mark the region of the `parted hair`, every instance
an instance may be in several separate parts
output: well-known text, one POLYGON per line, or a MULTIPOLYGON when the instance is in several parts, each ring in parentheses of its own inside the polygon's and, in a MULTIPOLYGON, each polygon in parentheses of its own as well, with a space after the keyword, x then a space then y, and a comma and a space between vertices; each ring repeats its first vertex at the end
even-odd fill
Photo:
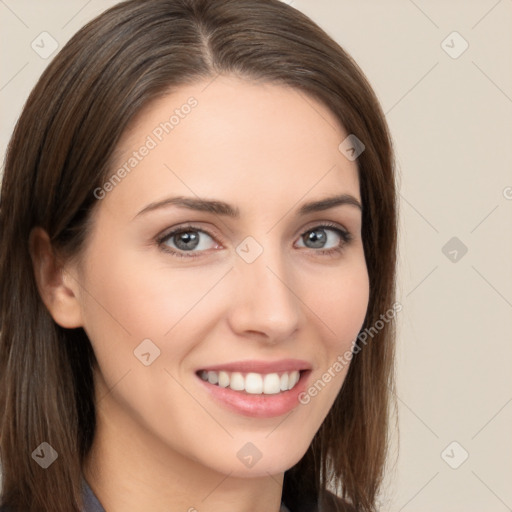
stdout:
MULTIPOLYGON (((96 431, 93 371, 97 361, 84 329, 65 329, 56 324, 38 293, 29 250, 29 233, 37 225, 47 231, 53 246, 64 258, 79 254, 88 235, 92 210, 99 204, 93 192, 112 174, 112 156, 123 133, 136 114, 153 101, 179 87, 222 74, 289 86, 325 104, 349 134, 354 134, 366 147, 357 159, 362 205, 362 237, 370 284, 370 299, 362 330, 372 327, 395 301, 395 274, 397 243, 397 197, 392 142, 382 109, 363 72, 349 55, 327 33, 300 11, 278 0, 130 0, 115 5, 81 28, 51 61, 33 89, 18 120, 6 153, 0 199, 0 456, 3 474, 2 504, 11 512, 78 512, 82 509, 81 484, 83 463, 96 431), (57 460, 44 471, 31 457, 32 452, 44 440, 59 453, 57 460)), ((388 322, 354 355, 341 390, 303 458, 284 476, 283 499, 292 512, 319 505, 325 510, 376 511, 388 453, 391 411, 395 411, 394 380, 395 323, 388 322)))

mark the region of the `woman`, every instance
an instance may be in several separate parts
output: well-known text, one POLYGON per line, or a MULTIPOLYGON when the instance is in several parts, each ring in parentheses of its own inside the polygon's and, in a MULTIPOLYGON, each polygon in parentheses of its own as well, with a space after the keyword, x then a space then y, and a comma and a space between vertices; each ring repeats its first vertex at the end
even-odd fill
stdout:
POLYGON ((390 136, 380 107, 365 77, 348 55, 304 14, 276 0, 133 0, 116 5, 80 30, 49 65, 29 97, 9 145, 1 193, 0 442, 3 476, 2 505, 9 511, 245 510, 250 511, 375 510, 386 457, 387 427, 393 387, 393 321, 396 238, 396 197, 390 136))

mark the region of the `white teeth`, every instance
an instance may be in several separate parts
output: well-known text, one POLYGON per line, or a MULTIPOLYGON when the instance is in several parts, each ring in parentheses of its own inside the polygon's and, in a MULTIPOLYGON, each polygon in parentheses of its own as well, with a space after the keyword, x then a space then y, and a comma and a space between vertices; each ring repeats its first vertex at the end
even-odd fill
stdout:
POLYGON ((248 373, 245 379, 245 392, 252 394, 261 394, 263 391, 263 380, 261 375, 256 373, 248 373))
POLYGON ((290 388, 293 388, 298 381, 300 377, 300 375, 298 371, 292 371, 290 374, 289 378, 289 382, 288 384, 290 388))
POLYGON ((289 375, 286 373, 285 373, 281 375, 280 382, 280 389, 281 391, 285 391, 288 390, 289 375))
POLYGON ((238 391, 242 391, 245 387, 245 383, 244 378, 241 373, 237 372, 234 372, 231 376, 229 385, 226 387, 229 387, 234 390, 238 391))
POLYGON ((220 370, 219 375, 218 383, 220 387, 228 387, 230 383, 230 379, 228 374, 225 372, 220 370))
POLYGON ((268 374, 264 376, 263 383, 263 394, 276 394, 281 391, 280 386, 280 378, 277 373, 271 373, 273 374, 268 374))
POLYGON ((251 372, 244 375, 240 372, 212 371, 200 371, 200 377, 211 384, 217 385, 224 388, 229 388, 236 391, 244 391, 250 394, 277 394, 294 388, 300 378, 300 372, 296 370, 279 375, 278 373, 262 374, 251 372))

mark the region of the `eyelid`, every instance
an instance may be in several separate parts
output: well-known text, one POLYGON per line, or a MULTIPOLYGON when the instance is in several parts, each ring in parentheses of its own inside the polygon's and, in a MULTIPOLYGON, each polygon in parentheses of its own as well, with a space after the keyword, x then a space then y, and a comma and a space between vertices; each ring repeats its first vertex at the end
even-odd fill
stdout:
POLYGON ((183 224, 179 224, 170 228, 168 228, 161 232, 156 238, 161 240, 166 238, 170 235, 189 230, 198 231, 206 234, 213 238, 215 237, 219 239, 223 238, 221 234, 219 234, 217 229, 210 227, 204 228, 192 221, 190 222, 186 222, 183 224))
POLYGON ((314 228, 326 227, 333 228, 337 229, 346 233, 350 234, 350 230, 338 222, 326 220, 320 220, 316 220, 309 223, 304 227, 300 230, 299 234, 302 235, 306 232, 314 228))
MULTIPOLYGON (((213 228, 205 229, 195 224, 191 223, 185 223, 185 224, 170 228, 155 237, 155 241, 156 241, 160 247, 165 241, 182 232, 191 231, 195 231, 203 233, 209 236, 213 240, 221 245, 224 244, 222 236, 218 234, 213 228)), ((175 249, 169 248, 167 252, 176 253, 178 252, 175 249)), ((198 253, 204 253, 208 251, 194 251, 198 253)))

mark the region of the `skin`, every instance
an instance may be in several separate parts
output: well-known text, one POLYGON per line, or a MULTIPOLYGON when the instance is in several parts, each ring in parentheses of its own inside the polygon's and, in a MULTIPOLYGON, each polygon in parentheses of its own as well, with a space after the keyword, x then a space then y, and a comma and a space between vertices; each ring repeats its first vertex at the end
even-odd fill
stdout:
MULTIPOLYGON (((185 86, 149 105, 122 136, 113 172, 137 150, 158 125, 192 96, 199 104, 95 206, 91 232, 80 258, 66 261, 62 268, 54 257, 46 233, 37 227, 31 235, 31 251, 40 294, 56 322, 64 327, 84 327, 99 361, 95 374, 97 432, 83 471, 95 494, 109 512, 192 510, 247 512, 279 510, 284 472, 302 458, 341 388, 348 369, 347 365, 306 405, 300 404, 289 414, 271 418, 249 418, 213 402, 194 373, 199 367, 248 359, 272 361, 299 357, 312 365, 309 383, 317 381, 352 344, 363 324, 369 297, 369 284, 361 236, 361 210, 348 204, 299 217, 295 212, 303 203, 345 193, 361 201, 357 166, 337 149, 347 134, 327 107, 295 90, 281 85, 256 83, 224 75, 216 79, 185 86), (171 206, 136 216, 146 205, 177 195, 221 200, 240 208, 239 220, 171 206), (204 230, 195 258, 180 258, 164 251, 154 238, 188 222, 204 230), (301 235, 327 221, 349 231, 353 239, 346 245, 335 231, 325 230, 325 248, 343 246, 334 256, 323 255, 301 235), (160 356, 147 367, 133 355, 137 346, 148 337, 160 349, 160 356), (263 253, 250 264, 238 255, 235 248, 249 235, 261 245, 263 253), (241 463, 236 453, 249 441, 262 453, 261 459, 250 468, 241 463)), ((177 250, 176 237, 165 246, 177 250)))

